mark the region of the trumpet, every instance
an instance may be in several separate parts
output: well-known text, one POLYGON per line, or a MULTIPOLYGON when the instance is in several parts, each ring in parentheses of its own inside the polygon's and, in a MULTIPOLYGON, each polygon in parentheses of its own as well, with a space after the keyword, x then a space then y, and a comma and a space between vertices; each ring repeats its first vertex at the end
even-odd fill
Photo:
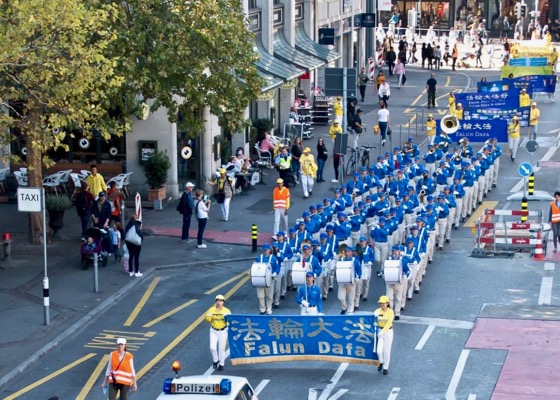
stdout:
POLYGON ((430 148, 429 151, 430 154, 433 154, 435 152, 435 148, 430 148))
POLYGON ((438 167, 435 172, 436 175, 442 174, 443 172, 442 168, 438 167))
POLYGON ((426 191, 427 190, 424 189, 420 190, 420 195, 419 193, 418 198, 422 204, 424 201, 424 196, 426 196, 426 191))

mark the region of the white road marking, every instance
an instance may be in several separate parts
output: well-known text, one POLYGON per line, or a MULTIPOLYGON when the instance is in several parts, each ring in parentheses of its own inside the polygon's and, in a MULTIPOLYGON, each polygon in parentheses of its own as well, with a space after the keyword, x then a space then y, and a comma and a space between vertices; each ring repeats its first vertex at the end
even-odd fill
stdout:
POLYGON ((554 271, 555 268, 555 264, 553 263, 545 263, 544 266, 544 270, 547 271, 554 271))
POLYGON ((266 386, 266 385, 271 381, 267 379, 263 379, 255 389, 255 395, 257 395, 257 397, 260 393, 266 386))
POLYGON ((552 296, 553 277, 543 277, 541 282, 541 286, 539 296, 538 305, 550 305, 552 296))
POLYGON ((415 348, 415 350, 422 350, 427 341, 434 330, 435 329, 435 325, 429 325, 421 338, 415 348))
POLYGON ((394 387, 391 392, 387 400, 393 400, 397 399, 397 397, 401 389, 397 387, 394 387))
POLYGON ((468 357, 471 350, 467 350, 463 349, 461 353, 454 372, 447 390, 445 398, 447 400, 456 400, 455 394, 460 380, 468 357))
POLYGON ((319 400, 328 400, 329 396, 336 386, 336 385, 349 365, 348 363, 341 363, 341 364, 332 378, 331 381, 326 387, 319 398, 319 400))
POLYGON ((405 316, 401 316, 399 323, 403 323, 423 325, 433 325, 437 327, 441 327, 463 329, 473 329, 474 323, 469 321, 455 320, 443 319, 439 318, 421 317, 405 316))
MULTIPOLYGON (((210 366, 206 372, 202 375, 207 376, 212 375, 212 374, 215 370, 214 371, 213 366, 210 366)), ((225 360, 223 361, 227 360, 228 357, 229 359, 230 351, 228 348, 225 353, 225 360)))
POLYGON ((468 398, 466 399, 469 400, 476 400, 477 396, 474 394, 469 394, 468 398))
POLYGON ((337 400, 343 395, 347 392, 348 392, 348 389, 339 389, 336 394, 329 398, 328 400, 337 400))
POLYGON ((317 400, 317 390, 318 389, 312 388, 309 389, 308 400, 317 400))

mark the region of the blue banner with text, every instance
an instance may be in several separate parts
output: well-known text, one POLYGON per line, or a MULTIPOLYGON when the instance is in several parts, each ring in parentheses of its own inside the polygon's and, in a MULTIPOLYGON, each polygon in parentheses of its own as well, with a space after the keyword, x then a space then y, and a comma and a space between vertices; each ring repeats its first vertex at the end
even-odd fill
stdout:
MULTIPOLYGON (((515 87, 523 88, 528 85, 532 85, 532 92, 554 93, 556 88, 557 75, 527 75, 511 79, 505 78, 502 80, 505 82, 512 82, 515 87)), ((531 98, 532 96, 531 92, 530 94, 531 98)))
MULTIPOLYGON (((453 134, 448 135, 453 142, 458 142, 461 138, 466 138, 471 142, 484 142, 489 139, 493 138, 497 138, 498 142, 503 143, 508 141, 507 129, 508 121, 504 119, 492 119, 480 120, 482 119, 470 120, 464 119, 459 121, 459 129, 453 134)), ((436 120, 437 128, 437 133, 441 132, 440 122, 436 120)))
POLYGON ((231 315, 226 317, 229 325, 228 334, 230 350, 230 357, 233 365, 300 360, 342 362, 365 364, 378 364, 378 358, 376 352, 378 327, 377 318, 372 314, 334 316, 324 315, 309 316, 287 315, 231 315))

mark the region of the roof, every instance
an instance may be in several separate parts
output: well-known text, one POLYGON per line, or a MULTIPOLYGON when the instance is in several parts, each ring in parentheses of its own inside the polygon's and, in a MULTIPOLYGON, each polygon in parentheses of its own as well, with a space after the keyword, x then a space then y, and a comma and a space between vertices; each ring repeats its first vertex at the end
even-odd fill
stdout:
POLYGON ((274 33, 274 55, 288 62, 308 70, 313 70, 324 65, 325 64, 325 60, 313 56, 307 53, 298 50, 290 45, 285 36, 283 30, 279 29, 274 33))
POLYGON ((259 55, 259 60, 256 64, 257 69, 263 72, 282 79, 287 82, 299 77, 305 73, 306 71, 283 61, 275 57, 266 51, 260 37, 255 38, 255 48, 259 55))
POLYGON ((342 57, 340 54, 325 47, 317 43, 310 38, 306 33, 303 26, 301 24, 296 27, 296 32, 295 45, 296 49, 300 50, 315 57, 319 58, 329 63, 338 59, 342 57))

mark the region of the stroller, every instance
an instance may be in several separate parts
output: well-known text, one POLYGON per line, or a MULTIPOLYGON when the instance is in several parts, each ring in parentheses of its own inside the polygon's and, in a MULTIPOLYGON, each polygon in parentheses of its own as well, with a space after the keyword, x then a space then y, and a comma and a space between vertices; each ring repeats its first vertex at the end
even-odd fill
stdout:
POLYGON ((98 262, 103 266, 107 265, 109 253, 106 251, 109 247, 108 232, 103 229, 92 227, 87 230, 87 239, 82 239, 83 242, 81 246, 81 264, 83 269, 87 270, 90 264, 93 265, 94 257, 97 256, 98 262))

